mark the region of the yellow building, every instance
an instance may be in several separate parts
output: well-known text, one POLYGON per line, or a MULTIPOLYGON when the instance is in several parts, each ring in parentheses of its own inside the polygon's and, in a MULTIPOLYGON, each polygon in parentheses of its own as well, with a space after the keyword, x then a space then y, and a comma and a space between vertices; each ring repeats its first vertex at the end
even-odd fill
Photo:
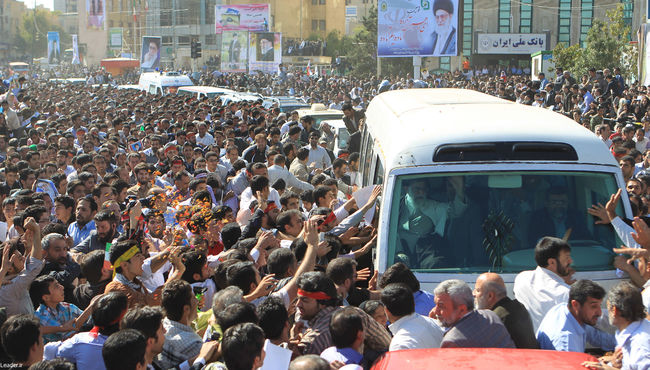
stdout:
POLYGON ((130 53, 137 58, 139 55, 142 39, 145 21, 145 12, 142 1, 136 1, 136 18, 134 21, 133 8, 133 0, 105 0, 107 9, 106 24, 107 31, 111 28, 122 28, 122 50, 116 50, 119 56, 119 52, 125 52, 130 53))
POLYGON ((22 21, 26 8, 23 2, 12 0, 0 0, 0 34, 4 35, 0 41, 0 58, 5 59, 11 56, 24 54, 11 48, 14 39, 19 31, 19 26, 22 21))
POLYGON ((271 20, 271 30, 275 32, 282 32, 283 38, 294 39, 306 39, 314 35, 322 39, 330 32, 337 29, 341 34, 345 34, 345 0, 276 0, 262 1, 240 0, 223 0, 222 4, 226 5, 241 4, 266 3, 270 4, 271 20))

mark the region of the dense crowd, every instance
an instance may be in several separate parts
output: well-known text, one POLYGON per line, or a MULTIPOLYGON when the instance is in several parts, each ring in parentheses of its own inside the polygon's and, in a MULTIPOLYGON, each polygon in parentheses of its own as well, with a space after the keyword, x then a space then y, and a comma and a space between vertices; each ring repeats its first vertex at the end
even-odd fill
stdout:
MULTIPOLYGON (((366 219, 365 215, 378 215, 382 186, 360 187, 358 140, 350 139, 349 147, 334 156, 332 133, 314 128, 314 118, 261 105, 263 101, 222 103, 220 99, 154 95, 111 87, 119 83, 135 83, 136 74, 115 78, 102 70, 67 67, 56 70, 34 72, 30 78, 6 78, 0 108, 0 241, 2 245, 0 300, 0 366, 37 369, 257 369, 267 364, 292 369, 369 368, 384 352, 410 348, 469 347, 533 348, 585 352, 587 342, 610 353, 588 367, 650 369, 650 323, 645 319, 650 299, 648 287, 650 230, 642 219, 626 220, 616 214, 620 191, 605 205, 595 205, 588 211, 602 223, 611 223, 633 258, 616 257, 615 266, 630 276, 608 292, 591 280, 574 280, 570 245, 561 239, 545 236, 534 246, 537 269, 517 275, 512 300, 499 274, 483 273, 472 287, 460 280, 446 280, 430 292, 424 290, 407 264, 397 262, 379 277, 372 264, 372 250, 377 247, 377 217, 366 219), (608 309, 610 332, 595 329, 604 299, 608 309), (85 74, 87 85, 62 85, 48 80, 85 74)), ((315 76, 283 67, 277 75, 225 75, 206 70, 198 75, 197 83, 273 95, 291 95, 343 111, 346 128, 357 139, 364 124, 364 110, 374 95, 386 90, 421 87, 466 87, 566 114, 600 135, 620 161, 635 216, 646 216, 650 165, 646 89, 635 84, 627 86, 617 73, 583 77, 580 85, 562 70, 551 82, 541 75, 537 82, 521 74, 486 69, 427 76, 420 80, 392 77, 366 79, 333 75, 315 76), (644 127, 626 124, 642 120, 644 127)))

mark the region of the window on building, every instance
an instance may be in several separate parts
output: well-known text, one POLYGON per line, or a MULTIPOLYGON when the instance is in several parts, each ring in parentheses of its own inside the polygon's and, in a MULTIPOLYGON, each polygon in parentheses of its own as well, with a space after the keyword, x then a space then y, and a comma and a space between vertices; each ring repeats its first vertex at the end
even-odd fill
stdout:
POLYGON ((558 43, 561 42, 568 44, 570 43, 571 13, 571 0, 559 0, 558 26, 558 43))
POLYGON ((472 51, 472 44, 473 36, 472 32, 473 28, 473 0, 464 0, 463 5, 463 31, 462 49, 463 55, 467 56, 471 55, 472 51))
POLYGON ((443 70, 450 71, 451 71, 451 58, 449 57, 440 57, 440 64, 439 68, 443 70))
POLYGON ((326 4, 326 0, 319 0, 319 5, 325 5, 326 4))
POLYGON ((173 16, 172 1, 170 0, 160 0, 160 26, 166 27, 174 25, 173 24, 172 18, 173 16))
POLYGON ((190 36, 179 36, 178 39, 178 45, 190 45, 190 36))
POLYGON ((311 27, 312 31, 317 31, 318 29, 318 20, 312 20, 311 23, 311 27))
POLYGON ((326 30, 326 21, 324 20, 319 20, 319 30, 324 31, 326 30))
POLYGON ((587 34, 592 25, 593 13, 593 8, 594 4, 593 0, 581 0, 580 27, 580 42, 583 47, 586 40, 587 34))
POLYGON ((205 24, 213 25, 215 22, 215 10, 216 0, 206 0, 205 3, 206 8, 204 12, 205 16, 205 24))
POLYGON ((519 33, 532 33, 532 0, 521 0, 520 7, 520 18, 519 33))
POLYGON ((317 5, 318 4, 318 0, 312 0, 312 5, 317 5))
POLYGON ((173 45, 173 37, 171 36, 162 36, 161 40, 161 44, 163 45, 167 45, 169 46, 173 45))
POLYGON ((623 4, 623 20, 627 26, 631 27, 632 25, 632 21, 634 10, 634 1, 632 0, 620 0, 623 4))
POLYGON ((216 45, 216 41, 217 39, 215 34, 209 34, 205 36, 205 43, 208 45, 214 46, 216 45))
POLYGON ((498 26, 499 33, 509 33, 511 24, 511 0, 499 0, 499 28, 498 26))

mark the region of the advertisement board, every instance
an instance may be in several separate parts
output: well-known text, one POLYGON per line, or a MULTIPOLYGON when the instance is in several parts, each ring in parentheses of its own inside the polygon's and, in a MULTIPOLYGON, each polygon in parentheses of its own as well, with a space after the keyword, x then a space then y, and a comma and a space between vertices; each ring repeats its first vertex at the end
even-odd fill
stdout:
POLYGON ((161 37, 153 36, 143 36, 142 39, 141 58, 141 62, 140 66, 142 70, 149 71, 154 70, 159 67, 160 63, 160 57, 161 37))
POLYGON ((87 28, 92 29, 104 29, 105 15, 105 4, 104 0, 86 0, 87 27, 87 28))
POLYGON ((378 9, 378 57, 431 56, 455 56, 458 52, 458 0, 379 0, 378 9))
POLYGON ((81 64, 80 60, 78 44, 78 35, 73 33, 72 38, 72 47, 73 51, 72 64, 81 64))
POLYGON ((477 43, 477 54, 530 54, 547 49, 547 38, 546 34, 509 34, 503 33, 497 34, 479 33, 477 43))
POLYGON ((110 28, 109 31, 109 38, 108 40, 110 49, 121 49, 122 47, 123 28, 110 28))
POLYGON ((219 34, 225 31, 232 31, 236 30, 247 31, 269 31, 269 4, 249 4, 245 5, 215 5, 215 23, 216 33, 219 34))
POLYGON ((282 50, 281 43, 282 38, 281 33, 263 32, 257 33, 250 33, 249 42, 249 72, 260 71, 268 73, 275 73, 278 69, 279 65, 281 62, 281 54, 282 50))
POLYGON ((221 66, 222 72, 246 72, 247 68, 248 54, 248 32, 244 31, 223 31, 222 35, 221 54, 221 66))
POLYGON ((48 49, 48 64, 58 64, 61 62, 60 43, 59 33, 55 31, 50 31, 47 33, 48 49))

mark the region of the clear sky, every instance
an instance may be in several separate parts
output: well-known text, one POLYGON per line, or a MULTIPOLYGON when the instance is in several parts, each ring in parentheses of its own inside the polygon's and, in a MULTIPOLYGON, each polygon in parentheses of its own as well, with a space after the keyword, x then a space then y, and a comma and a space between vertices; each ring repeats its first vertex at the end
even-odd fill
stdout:
POLYGON ((53 9, 53 0, 17 0, 24 2, 28 8, 34 8, 34 4, 38 5, 42 5, 51 10, 53 9))

